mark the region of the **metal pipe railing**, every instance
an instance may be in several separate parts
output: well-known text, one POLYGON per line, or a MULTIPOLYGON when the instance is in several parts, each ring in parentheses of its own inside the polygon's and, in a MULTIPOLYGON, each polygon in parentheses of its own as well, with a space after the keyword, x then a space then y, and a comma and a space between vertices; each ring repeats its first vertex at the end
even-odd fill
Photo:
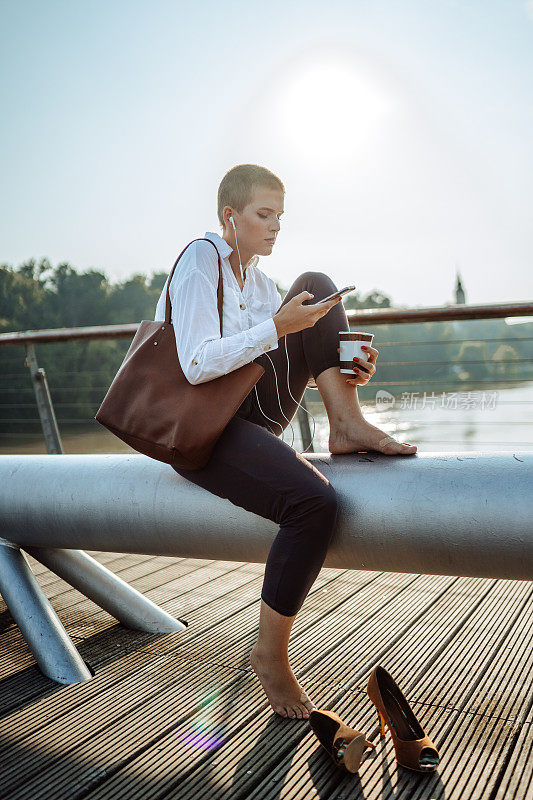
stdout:
MULTIPOLYGON (((181 630, 184 626, 86 554, 79 548, 243 561, 265 561, 276 529, 268 520, 252 515, 180 478, 163 464, 136 454, 121 456, 65 456, 51 460, 46 456, 0 456, 0 529, 6 538, 0 540, 0 589, 45 675, 67 684, 87 679, 91 675, 41 590, 20 548, 25 550, 131 627, 153 631, 181 630), (202 537, 191 535, 201 525, 202 537), (148 511, 157 507, 157 516, 148 511)), ((341 499, 340 524, 324 566, 532 580, 533 576, 533 535, 530 523, 533 513, 533 455, 510 453, 417 454, 417 458, 393 458, 375 452, 348 456, 306 456, 331 480, 341 499)), ((0 333, 0 346, 24 345, 48 452, 61 455, 61 441, 44 369, 38 367, 35 345, 73 340, 132 338, 138 327, 138 323, 0 333)), ((533 303, 455 306, 412 309, 368 309, 347 313, 350 326, 509 317, 533 315, 533 303)), ((310 433, 302 428, 305 447, 310 433)))
MULTIPOLYGON (((377 309, 347 310, 348 324, 394 324, 459 320, 501 318, 516 316, 533 316, 533 303, 509 303, 503 304, 457 305, 414 308, 405 307, 377 309)), ((126 338, 133 338, 140 323, 129 323, 127 324, 101 325, 67 328, 34 330, 0 333, 0 346, 20 345, 28 342, 45 343, 74 340, 126 338)))
MULTIPOLYGON (((59 454, 63 452, 60 435, 44 369, 38 366, 35 351, 36 344, 99 339, 132 338, 135 334, 139 323, 103 325, 67 328, 21 331, 0 334, 0 346, 24 345, 26 349, 26 364, 30 369, 42 429, 48 454, 59 454)), ((346 312, 350 327, 357 325, 415 323, 431 321, 502 318, 512 316, 524 316, 533 315, 533 303, 508 303, 502 304, 468 305, 456 305, 416 308, 405 308, 365 309, 346 312)), ((313 452, 308 416, 300 408, 297 417, 299 422, 303 448, 313 452)), ((391 382, 374 382, 373 386, 380 385, 391 385, 391 382)), ((300 401, 305 409, 305 397, 300 401)))
MULTIPOLYGON (((21 547, 127 624, 145 630, 177 630, 185 624, 168 615, 79 549, 265 563, 278 526, 269 520, 249 512, 179 476, 167 465, 139 454, 64 455, 51 459, 46 455, 0 455, 0 528, 5 538, 0 544, 0 590, 41 666, 45 665, 49 676, 66 683, 83 679, 83 665, 65 644, 66 634, 56 620, 50 625, 50 607, 39 595, 32 572, 14 551, 21 547), (65 678, 65 659, 73 661, 70 677, 65 678), (26 623, 27 607, 32 609, 31 631, 26 623)), ((362 454, 306 456, 334 487, 340 500, 337 526, 325 560, 325 567, 524 580, 533 580, 533 453, 425 453, 412 457, 393 457, 371 452, 362 454)))
MULTIPOLYGON (((326 559, 325 566, 515 579, 533 579, 533 453, 522 452, 472 453, 417 453, 414 457, 386 455, 371 451, 346 455, 312 454, 305 457, 333 483, 342 503, 338 532, 326 559)), ((136 453, 67 455, 52 459, 45 455, 0 455, 0 527, 4 537, 20 546, 65 548, 246 561, 265 562, 277 524, 248 512, 178 476, 167 464, 136 453), (193 536, 201 526, 202 536, 193 536)))

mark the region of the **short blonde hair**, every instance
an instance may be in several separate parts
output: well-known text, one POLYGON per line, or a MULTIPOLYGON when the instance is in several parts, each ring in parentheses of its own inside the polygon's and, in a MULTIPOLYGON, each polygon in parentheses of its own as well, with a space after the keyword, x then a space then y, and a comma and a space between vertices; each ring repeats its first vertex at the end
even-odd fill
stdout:
POLYGON ((240 164, 229 170, 224 176, 218 188, 218 216, 221 227, 224 228, 223 212, 224 206, 230 206, 240 213, 252 201, 254 188, 261 187, 275 189, 285 193, 285 188, 282 182, 276 175, 266 168, 253 164, 240 164))

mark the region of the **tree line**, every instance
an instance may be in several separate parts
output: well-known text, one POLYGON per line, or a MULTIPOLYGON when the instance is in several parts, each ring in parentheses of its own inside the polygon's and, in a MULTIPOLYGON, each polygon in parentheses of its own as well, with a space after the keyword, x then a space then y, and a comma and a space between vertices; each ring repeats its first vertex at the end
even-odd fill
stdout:
MULTIPOLYGON (((364 387, 359 387, 359 395, 363 401, 381 388, 398 396, 405 391, 475 391, 492 386, 500 389, 517 381, 533 378, 530 341, 533 336, 533 323, 509 325, 502 319, 457 322, 356 326, 374 333, 374 344, 380 351, 378 362, 379 373, 364 387)), ((79 273, 68 261, 53 266, 47 258, 31 259, 14 268, 7 264, 0 264, 0 332, 132 323, 154 318, 156 305, 169 271, 156 272, 150 276, 138 273, 123 281, 111 281, 103 271, 91 269, 79 273)), ((38 364, 45 369, 57 419, 71 430, 76 423, 97 425, 93 417, 129 347, 130 338, 36 345, 38 364)), ((23 429, 39 433, 37 409, 28 369, 25 365, 25 347, 18 346, 0 347, 0 434, 16 436, 23 429)), ((365 295, 354 292, 343 300, 346 310, 391 307, 391 297, 377 290, 365 295)), ((288 290, 278 285, 282 298, 288 290)))

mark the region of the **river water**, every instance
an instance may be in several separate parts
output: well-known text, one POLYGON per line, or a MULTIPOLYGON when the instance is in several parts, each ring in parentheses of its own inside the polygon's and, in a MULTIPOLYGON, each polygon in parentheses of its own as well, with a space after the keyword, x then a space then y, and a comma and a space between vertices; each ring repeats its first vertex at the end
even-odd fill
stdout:
MULTIPOLYGON (((426 391, 404 393, 403 397, 394 397, 381 389, 372 394, 366 391, 366 400, 362 401, 363 412, 367 420, 402 441, 416 444, 419 452, 494 451, 533 451, 533 382, 525 382, 512 387, 502 384, 483 385, 482 390, 426 391)), ((76 428, 75 433, 69 425, 60 423, 60 431, 64 454, 135 452, 95 421, 85 429, 76 428)), ((329 425, 317 390, 309 391, 308 409, 315 418, 314 452, 328 452, 329 425)), ((0 454, 17 453, 37 454, 46 452, 42 435, 23 431, 19 437, 0 441, 0 454)), ((294 448, 301 452, 302 448, 297 417, 292 422, 295 433, 294 448)), ((289 427, 285 432, 284 439, 289 445, 293 442, 289 427)), ((32 425, 32 431, 39 430, 39 425, 32 425)), ((313 422, 310 418, 310 428, 313 433, 313 422)))

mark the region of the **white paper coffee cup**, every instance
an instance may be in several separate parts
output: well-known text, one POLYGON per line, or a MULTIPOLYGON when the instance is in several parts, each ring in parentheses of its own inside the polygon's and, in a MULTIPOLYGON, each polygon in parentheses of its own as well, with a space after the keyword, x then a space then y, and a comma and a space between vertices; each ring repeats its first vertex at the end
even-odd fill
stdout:
POLYGON ((339 352, 340 372, 354 376, 354 366, 357 362, 352 361, 355 356, 365 361, 368 361, 368 353, 361 349, 361 345, 372 346, 374 334, 357 331, 341 331, 339 334, 339 352))

